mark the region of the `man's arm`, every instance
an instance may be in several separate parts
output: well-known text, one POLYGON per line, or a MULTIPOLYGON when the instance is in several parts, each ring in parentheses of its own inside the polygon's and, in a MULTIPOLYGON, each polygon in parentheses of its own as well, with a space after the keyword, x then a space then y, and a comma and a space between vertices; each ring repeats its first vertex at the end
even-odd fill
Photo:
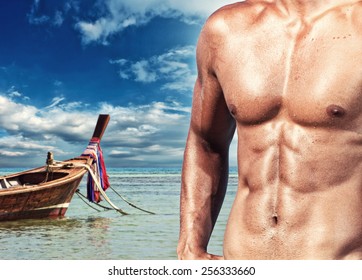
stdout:
POLYGON ((184 157, 182 176, 180 215, 180 236, 177 250, 179 259, 218 259, 222 258, 207 253, 207 246, 224 199, 228 177, 228 156, 229 146, 235 130, 235 122, 228 110, 221 87, 213 70, 213 48, 209 45, 212 41, 209 37, 208 32, 204 30, 200 36, 197 53, 198 77, 195 85, 190 126, 184 157))

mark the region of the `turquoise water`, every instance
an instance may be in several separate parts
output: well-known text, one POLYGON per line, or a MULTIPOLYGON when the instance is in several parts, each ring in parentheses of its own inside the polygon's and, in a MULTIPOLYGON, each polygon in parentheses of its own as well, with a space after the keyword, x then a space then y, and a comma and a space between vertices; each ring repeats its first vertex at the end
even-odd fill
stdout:
MULTIPOLYGON (((131 214, 125 217, 114 211, 99 210, 99 212, 91 208, 75 195, 65 217, 60 219, 25 220, 0 223, 0 259, 21 260, 41 260, 45 259, 66 260, 100 260, 105 259, 136 260, 172 260, 177 258, 176 253, 179 225, 180 170, 176 169, 112 169, 108 170, 112 187, 130 201, 138 206, 157 213, 153 215, 147 214, 131 207, 123 201, 111 190, 107 190, 107 193, 114 204, 131 214)), ((230 175, 228 190, 224 205, 210 242, 209 252, 221 255, 223 235, 228 215, 236 188, 237 180, 235 170, 230 175)), ((15 171, 10 169, 0 169, 0 174, 11 173, 15 171)), ((85 194, 85 179, 80 186, 81 193, 85 194)), ((103 206, 109 206, 106 202, 102 202, 103 206)))

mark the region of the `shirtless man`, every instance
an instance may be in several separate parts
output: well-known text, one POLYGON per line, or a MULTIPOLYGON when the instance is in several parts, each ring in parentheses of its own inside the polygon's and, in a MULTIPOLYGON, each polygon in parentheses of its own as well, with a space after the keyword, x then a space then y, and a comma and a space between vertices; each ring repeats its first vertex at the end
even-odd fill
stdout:
POLYGON ((223 7, 209 18, 201 33, 197 50, 198 76, 195 87, 190 128, 185 151, 182 179, 180 237, 177 251, 179 259, 362 259, 362 2, 350 0, 280 0, 261 1, 252 0, 223 7), (238 136, 238 188, 225 232, 223 256, 210 255, 207 251, 208 242, 224 198, 228 174, 228 149, 235 130, 238 136))

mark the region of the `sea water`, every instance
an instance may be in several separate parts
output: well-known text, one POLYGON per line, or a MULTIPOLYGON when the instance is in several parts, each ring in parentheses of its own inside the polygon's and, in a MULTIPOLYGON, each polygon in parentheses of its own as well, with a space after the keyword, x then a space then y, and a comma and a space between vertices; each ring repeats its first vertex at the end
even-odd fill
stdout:
MULTIPOLYGON (((95 209, 86 204, 79 195, 74 196, 65 218, 51 219, 24 220, 5 222, 0 222, 0 259, 5 260, 163 260, 172 260, 177 259, 176 250, 179 232, 179 206, 181 173, 179 169, 156 168, 128 169, 115 169, 109 168, 108 173, 111 185, 117 193, 110 189, 106 191, 110 199, 114 204, 130 214, 123 216, 117 212, 93 206, 95 209), (131 207, 116 194, 118 193, 135 205, 156 214, 151 215, 131 207)), ((228 216, 235 193, 237 184, 236 170, 231 170, 229 178, 229 185, 224 204, 210 241, 209 253, 222 254, 223 237, 228 216)), ((79 187, 80 192, 85 195, 86 189, 86 183, 84 178, 79 187)), ((2 175, 20 170, 0 169, 2 175)), ((102 205, 109 207, 106 201, 102 201, 102 205)))

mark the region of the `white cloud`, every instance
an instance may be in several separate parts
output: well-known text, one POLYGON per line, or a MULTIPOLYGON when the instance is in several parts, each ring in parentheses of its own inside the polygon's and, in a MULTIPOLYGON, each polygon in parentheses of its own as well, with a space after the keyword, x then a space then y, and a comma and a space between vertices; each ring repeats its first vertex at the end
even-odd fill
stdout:
POLYGON ((8 157, 17 157, 26 155, 26 153, 24 152, 20 152, 4 151, 0 151, 0 155, 8 157))
MULTIPOLYGON (((0 154, 2 158, 0 166, 5 167, 26 165, 30 167, 44 164, 47 151, 53 151, 56 159, 61 160, 79 155, 83 150, 92 134, 98 114, 110 114, 111 120, 102 141, 102 146, 106 160, 107 166, 180 166, 181 164, 189 123, 190 108, 176 102, 155 102, 141 106, 115 106, 108 103, 103 103, 93 106, 92 110, 87 110, 88 106, 77 101, 75 107, 69 106, 64 100, 48 109, 40 108, 12 100, 4 95, 0 95, 0 154)), ((235 140, 231 147, 231 163, 235 166, 236 144, 235 140)))
POLYGON ((109 60, 110 64, 118 64, 122 66, 123 65, 127 63, 127 60, 125 59, 119 59, 117 60, 109 60))
POLYGON ((34 0, 30 13, 28 13, 28 17, 29 23, 36 25, 39 25, 48 22, 50 18, 48 17, 50 16, 42 15, 38 15, 40 0, 34 0))
POLYGON ((109 45, 109 38, 131 26, 141 26, 146 24, 155 17, 176 18, 188 24, 201 23, 215 10, 227 4, 235 2, 231 0, 201 0, 195 1, 173 0, 118 0, 96 1, 92 9, 89 13, 91 19, 84 18, 80 18, 80 5, 78 1, 67 1, 63 4, 57 3, 58 7, 54 8, 54 12, 46 14, 41 8, 41 0, 34 0, 29 13, 27 15, 29 23, 36 25, 48 24, 57 27, 61 26, 72 10, 74 12, 73 17, 77 19, 75 25, 75 29, 79 31, 82 37, 82 43, 87 44, 94 42, 109 45))
MULTIPOLYGON (((149 62, 145 60, 141 60, 132 64, 130 69, 133 73, 135 77, 135 81, 137 81, 147 83, 153 82, 157 80, 157 75, 152 69, 149 62)), ((122 73, 120 72, 121 77, 122 77, 122 73)))
POLYGON ((38 17, 32 14, 31 13, 28 17, 29 21, 29 23, 36 25, 44 24, 44 23, 48 22, 50 18, 49 17, 45 15, 39 16, 38 17))
POLYGON ((77 24, 77 28, 81 31, 82 35, 82 39, 83 43, 87 44, 93 41, 97 41, 101 36, 108 36, 109 34, 102 27, 99 22, 93 23, 83 22, 81 22, 77 24))
POLYGON ((12 91, 8 94, 10 97, 20 97, 23 95, 21 93, 16 90, 12 91))
MULTIPOLYGON (((27 14, 28 22, 34 25, 41 25, 48 24, 53 26, 58 27, 62 26, 66 16, 72 9, 76 12, 79 12, 79 2, 70 0, 66 2, 60 8, 55 10, 53 14, 49 15, 42 10, 40 6, 41 1, 39 0, 34 0, 29 13, 27 14)), ((61 6, 61 2, 57 5, 61 6)), ((46 0, 42 0, 44 2, 46 0)))
POLYGON ((17 159, 16 164, 43 165, 47 150, 54 151, 56 159, 62 159, 75 156, 82 152, 92 134, 98 113, 106 113, 111 115, 111 119, 102 143, 103 149, 108 160, 108 165, 120 165, 129 166, 141 158, 145 160, 142 164, 150 163, 159 165, 168 164, 180 164, 182 157, 182 152, 187 133, 190 108, 175 102, 154 102, 146 105, 125 107, 112 105, 108 103, 97 104, 92 110, 88 110, 87 105, 79 102, 66 103, 64 98, 57 98, 52 101, 51 105, 46 108, 42 108, 17 102, 4 95, 0 95, 0 149, 3 159, 0 164, 2 166, 8 166, 17 159), (73 103, 78 106, 69 106, 73 103), (120 158, 128 159, 120 161, 120 158))
POLYGON ((6 97, 0 95, 0 127, 11 130, 17 130, 22 122, 27 122, 32 121, 36 124, 36 116, 37 110, 35 107, 22 104, 18 104, 6 97), (14 118, 16 121, 14 122, 14 118))
POLYGON ((139 82, 148 83, 157 81, 161 81, 165 84, 160 88, 164 90, 188 91, 192 90, 196 77, 196 70, 189 65, 191 60, 193 64, 193 59, 195 55, 195 46, 186 46, 172 49, 161 55, 151 57, 147 60, 143 59, 139 61, 129 61, 125 59, 111 60, 110 63, 119 65, 120 68, 119 73, 120 77, 124 79, 132 79, 139 82))
POLYGON ((235 2, 230 0, 201 0, 195 1, 173 0, 109 0, 104 2, 104 6, 100 10, 99 5, 95 8, 100 15, 98 19, 94 20, 81 20, 76 24, 76 28, 81 33, 83 43, 87 44, 93 42, 98 42, 104 44, 108 44, 109 37, 119 32, 130 26, 138 26, 146 24, 153 18, 157 16, 168 18, 177 18, 187 23, 202 22, 214 11, 222 6, 235 2))
POLYGON ((52 103, 48 106, 45 108, 48 109, 55 107, 63 101, 66 99, 63 97, 55 97, 52 99, 52 103))
POLYGON ((56 11, 54 16, 53 23, 54 25, 59 27, 60 26, 63 24, 64 20, 63 13, 60 11, 56 11))
MULTIPOLYGON (((12 149, 20 150, 29 152, 30 151, 35 151, 40 150, 44 151, 53 150, 55 149, 55 147, 51 145, 48 144, 50 143, 44 144, 47 142, 42 142, 29 139, 26 138, 20 135, 14 135, 12 136, 7 136, 0 138, 0 145, 2 148, 2 150, 7 149, 7 150, 12 149)), ((24 152, 16 152, 12 151, 13 155, 22 155, 27 154, 24 152)))
POLYGON ((9 97, 13 99, 14 98, 20 98, 24 100, 29 100, 30 98, 26 96, 25 96, 14 87, 16 86, 12 86, 7 92, 9 97))

